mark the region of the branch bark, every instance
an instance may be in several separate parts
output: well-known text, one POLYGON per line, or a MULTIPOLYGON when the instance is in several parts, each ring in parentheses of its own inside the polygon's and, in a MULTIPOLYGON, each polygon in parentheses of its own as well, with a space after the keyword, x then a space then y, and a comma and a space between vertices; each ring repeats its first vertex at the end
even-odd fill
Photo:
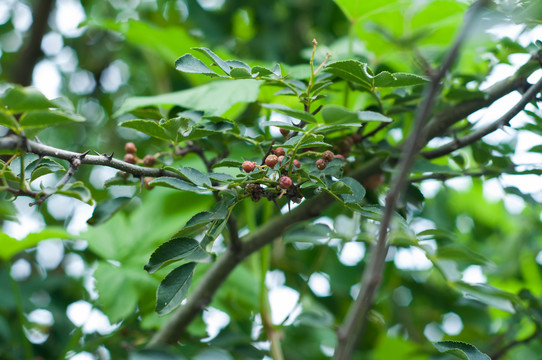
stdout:
POLYGON ((47 29, 47 23, 54 4, 54 0, 40 0, 35 2, 35 7, 32 12, 33 22, 30 32, 30 36, 17 65, 13 72, 12 81, 21 85, 26 86, 30 85, 32 81, 32 76, 34 67, 42 54, 41 47, 41 43, 44 35, 47 29))
POLYGON ((389 227, 397 205, 397 201, 406 184, 409 171, 416 155, 426 142, 426 137, 424 133, 424 126, 432 111, 436 97, 440 91, 442 80, 454 61, 464 40, 467 36, 476 19, 479 10, 485 5, 486 1, 478 1, 468 11, 461 31, 441 67, 431 80, 424 93, 423 100, 416 112, 414 128, 407 141, 404 148, 404 155, 400 160, 386 199, 384 214, 380 224, 377 241, 372 250, 368 265, 362 277, 360 291, 354 303, 350 308, 344 321, 337 331, 338 343, 335 350, 334 359, 339 360, 350 359, 356 344, 361 336, 364 325, 382 279, 385 261, 389 246, 387 238, 389 227))
MULTIPOLYGON (((237 265, 250 255, 279 237, 288 226, 319 216, 327 207, 333 203, 333 198, 326 193, 314 199, 307 200, 287 214, 274 218, 254 232, 242 239, 241 252, 235 252, 230 248, 223 254, 219 258, 196 285, 188 297, 186 303, 179 308, 168 321, 152 338, 147 347, 156 347, 160 345, 175 343, 190 323, 211 301, 215 293, 237 265)), ((380 171, 381 159, 375 158, 354 174, 352 176, 360 180, 380 171)))
POLYGON ((446 155, 456 150, 469 145, 479 140, 485 136, 497 130, 509 125, 510 120, 524 109, 527 104, 532 101, 541 90, 542 88, 542 77, 540 80, 529 88, 518 102, 508 110, 505 114, 495 121, 485 126, 473 131, 464 137, 458 138, 444 145, 432 150, 425 151, 421 155, 428 159, 432 159, 446 155))
POLYGON ((14 134, 0 138, 0 149, 12 150, 19 149, 25 149, 27 152, 36 154, 40 156, 49 156, 54 158, 66 160, 71 162, 74 158, 81 158, 81 164, 96 165, 106 166, 130 173, 135 176, 142 177, 150 177, 169 176, 184 180, 186 179, 175 173, 159 168, 151 168, 135 165, 113 158, 107 155, 89 155, 81 156, 84 154, 60 149, 36 142, 14 134))

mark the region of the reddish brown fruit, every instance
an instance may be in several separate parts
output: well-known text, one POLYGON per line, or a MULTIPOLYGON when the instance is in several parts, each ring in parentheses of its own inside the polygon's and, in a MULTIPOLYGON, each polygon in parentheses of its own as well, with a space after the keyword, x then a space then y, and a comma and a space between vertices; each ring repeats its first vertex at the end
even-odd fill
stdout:
POLYGON ((335 155, 334 154, 332 151, 327 150, 322 153, 322 159, 323 159, 327 162, 331 162, 334 158, 335 155))
POLYGON ((155 186, 148 184, 154 179, 151 177, 145 177, 144 180, 144 185, 148 190, 152 190, 154 187, 155 186))
POLYGON ((285 156, 285 150, 281 147, 279 147, 274 150, 275 155, 279 156, 279 157, 281 156, 285 156))
POLYGON ((296 168, 300 168, 301 167, 301 163, 296 159, 295 160, 294 158, 293 163, 296 168))
POLYGON ((279 180, 279 187, 283 189, 287 189, 292 186, 292 181, 290 177, 286 176, 282 176, 279 180))
POLYGON ((343 161, 345 161, 345 157, 341 154, 336 154, 334 157, 339 159, 343 161))
POLYGON ((248 161, 244 161, 242 165, 242 169, 247 173, 254 171, 256 164, 255 162, 248 161))
POLYGON ((351 135, 352 140, 356 143, 361 141, 362 137, 360 134, 356 133, 351 135))
POLYGON ((362 183, 363 187, 368 190, 373 190, 377 188, 384 183, 385 178, 384 178, 383 174, 379 173, 370 176, 363 180, 362 183))
POLYGON ((265 160, 265 164, 271 168, 274 168, 277 163, 278 163, 279 159, 276 155, 268 155, 265 160))
POLYGON ((136 164, 137 160, 134 154, 128 153, 124 155, 124 161, 131 164, 136 164))
POLYGON ((280 128, 280 133, 285 137, 287 137, 289 133, 289 130, 287 129, 280 128))
POLYGON ((124 148, 126 153, 131 154, 135 154, 137 151, 137 149, 134 143, 130 142, 129 142, 125 144, 125 148, 124 148))
POLYGON ((318 159, 315 164, 316 166, 319 170, 323 170, 325 169, 327 165, 325 160, 323 159, 318 159))
POLYGON ((151 167, 155 165, 157 160, 156 159, 153 155, 146 155, 143 160, 143 164, 148 167, 151 167))
POLYGON ((283 161, 285 156, 283 155, 279 156, 278 155, 278 160, 281 165, 283 161))

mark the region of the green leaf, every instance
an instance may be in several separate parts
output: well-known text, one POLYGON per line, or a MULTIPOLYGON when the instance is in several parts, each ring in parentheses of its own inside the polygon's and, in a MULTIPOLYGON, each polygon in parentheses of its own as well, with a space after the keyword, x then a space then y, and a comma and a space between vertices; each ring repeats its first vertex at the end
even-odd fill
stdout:
POLYGON ((149 182, 150 185, 167 187, 179 190, 188 191, 198 193, 204 193, 210 190, 199 188, 199 187, 187 182, 180 179, 175 178, 171 177, 159 177, 149 182))
POLYGON ((350 177, 346 177, 339 180, 342 182, 352 190, 352 194, 340 194, 341 197, 345 203, 359 203, 364 197, 366 192, 362 185, 355 179, 350 177))
POLYGON ((9 89, 0 97, 0 105, 6 107, 12 113, 19 113, 32 110, 40 110, 52 108, 58 107, 53 102, 49 100, 38 90, 32 87, 26 87, 16 86, 9 89))
POLYGON ((207 56, 219 66, 222 71, 229 75, 230 73, 230 66, 223 60, 212 51, 210 49, 202 47, 195 47, 197 48, 193 48, 193 50, 199 51, 207 56))
POLYGON ((419 85, 425 84, 430 79, 418 75, 406 73, 391 73, 387 71, 383 71, 378 74, 374 77, 374 87, 401 87, 419 85))
POLYGON ((272 75, 281 77, 280 69, 280 65, 279 67, 278 74, 269 69, 266 68, 261 66, 255 66, 251 68, 251 73, 260 77, 265 76, 272 76, 272 75))
POLYGON ((74 114, 70 114, 59 110, 33 110, 23 114, 20 119, 20 124, 22 128, 39 127, 39 128, 65 124, 68 123, 86 121, 82 116, 74 114))
POLYGON ((288 123, 277 121, 267 121, 263 123, 263 126, 274 126, 283 129, 292 130, 290 131, 304 132, 305 130, 288 123))
POLYGON ((190 262, 179 267, 170 272, 163 280, 160 285, 157 292, 157 299, 156 310, 159 315, 164 315, 170 312, 180 305, 186 296, 189 288, 191 284, 196 263, 190 262))
POLYGON ((345 80, 350 81, 354 83, 359 85, 366 90, 373 91, 373 78, 372 73, 367 64, 360 62, 356 60, 345 60, 343 61, 339 61, 328 64, 324 69, 328 72, 333 74, 345 80))
POLYGON ((87 220, 87 223, 95 226, 101 224, 113 216, 117 212, 125 206, 131 199, 130 197, 119 197, 112 199, 103 201, 98 203, 94 210, 91 218, 87 220))
POLYGON ((235 79, 252 79, 253 77, 250 71, 244 68, 235 67, 233 68, 232 68, 230 72, 230 76, 235 79))
POLYGON ((219 167, 232 167, 237 168, 241 167, 242 163, 241 161, 233 159, 229 159, 228 158, 221 160, 214 164, 213 165, 212 167, 213 169, 219 167))
POLYGON ((196 58, 190 54, 185 54, 176 60, 175 63, 176 69, 182 72, 189 73, 195 73, 204 74, 213 77, 219 77, 220 75, 215 72, 206 65, 200 60, 196 58))
POLYGON ((34 247, 41 241, 51 239, 73 239, 73 236, 61 228, 48 227, 38 233, 29 233, 24 239, 18 240, 0 232, 0 243, 2 244, 0 247, 0 258, 4 261, 10 260, 13 256, 21 251, 34 247))
POLYGON ((341 194, 353 194, 353 192, 352 188, 351 188, 342 181, 337 181, 333 183, 330 189, 333 193, 338 195, 341 194))
POLYGON ((92 196, 90 191, 85 185, 82 181, 77 181, 69 185, 67 188, 60 189, 55 193, 63 195, 77 199, 88 204, 93 204, 92 196))
POLYGON ((193 239, 184 237, 176 237, 160 245, 152 254, 148 263, 144 267, 145 270, 150 273, 154 273, 161 268, 173 262, 184 259, 192 261, 210 261, 213 257, 201 247, 199 242, 193 239))
POLYGON ((261 84, 264 82, 260 80, 242 79, 240 80, 224 80, 211 82, 203 85, 186 90, 153 96, 141 97, 133 97, 127 98, 115 115, 116 116, 129 112, 140 107, 174 105, 190 109, 204 111, 207 116, 221 116, 234 105, 240 103, 248 103, 256 101, 258 97, 261 84))
POLYGON ((310 224, 302 223, 294 226, 286 231, 283 236, 283 240, 287 243, 298 242, 321 243, 322 241, 327 240, 332 236, 332 231, 327 225, 318 223, 316 224, 310 224))
POLYGON ((0 125, 3 126, 7 127, 17 133, 20 131, 20 126, 15 117, 8 113, 4 110, 0 109, 0 125))
POLYGON ((491 360, 489 356, 481 352, 473 345, 466 343, 458 341, 441 341, 439 342, 433 343, 434 347, 441 353, 449 353, 458 357, 465 360, 491 360))
POLYGON ((232 68, 243 68, 247 70, 249 72, 251 72, 251 68, 249 65, 242 61, 238 60, 227 60, 226 63, 232 68))
POLYGON ((176 117, 164 121, 159 123, 168 138, 175 142, 178 142, 181 135, 181 133, 185 132, 189 127, 190 119, 183 117, 176 117))
POLYGON ((471 265, 491 265, 493 264, 490 260, 483 256, 474 252, 467 247, 460 244, 454 243, 450 243, 438 247, 437 252, 437 257, 442 259, 446 259, 458 261, 463 261, 471 265))
POLYGON ((338 105, 328 105, 322 109, 321 113, 326 123, 351 123, 367 121, 392 122, 392 119, 379 113, 371 111, 353 111, 338 105))
POLYGON ((136 46, 139 48, 158 56, 156 60, 162 59, 168 67, 173 64, 180 54, 184 53, 189 51, 191 47, 198 46, 198 41, 188 33, 188 29, 177 24, 170 26, 157 26, 142 19, 135 20, 131 19, 127 21, 109 20, 98 20, 94 17, 88 22, 89 26, 119 32, 125 37, 127 42, 136 46))
POLYGON ((201 232, 208 224, 216 220, 222 220, 226 218, 228 212, 220 211, 215 211, 211 212, 205 211, 196 214, 189 220, 183 228, 174 235, 174 237, 191 237, 195 236, 201 232))
POLYGON ((183 167, 178 169, 179 172, 184 176, 191 182, 197 186, 201 186, 210 187, 212 186, 211 182, 208 176, 205 174, 196 169, 189 167, 183 167))
POLYGON ((290 108, 286 106, 278 104, 262 104, 261 107, 269 109, 274 110, 297 119, 304 121, 308 123, 316 123, 317 121, 314 115, 304 111, 290 108))
POLYGON ((502 310, 511 313, 515 313, 515 309, 513 304, 517 301, 517 297, 510 293, 505 292, 494 287, 484 284, 478 284, 474 285, 462 282, 457 282, 453 284, 462 292, 464 296, 477 300, 485 304, 502 310))
POLYGON ((121 123, 120 126, 133 129, 153 137, 162 140, 166 141, 170 141, 171 139, 163 128, 156 122, 152 120, 135 119, 133 120, 128 120, 121 123))
POLYGON ((99 295, 97 300, 100 304, 104 312, 112 322, 119 322, 135 313, 140 297, 142 301, 150 301, 150 297, 157 285, 156 279, 141 271, 140 268, 124 263, 119 267, 105 261, 98 261, 98 265, 94 273, 96 289, 99 295))

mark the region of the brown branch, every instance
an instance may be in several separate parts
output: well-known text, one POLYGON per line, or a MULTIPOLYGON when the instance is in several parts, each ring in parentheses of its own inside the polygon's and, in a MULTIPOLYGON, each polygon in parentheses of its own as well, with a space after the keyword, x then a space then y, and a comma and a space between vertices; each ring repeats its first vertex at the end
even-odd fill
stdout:
MULTIPOLYGON (((25 149, 26 152, 35 154, 41 156, 47 156, 59 159, 70 161, 75 158, 81 157, 84 154, 60 149, 33 141, 29 140, 22 136, 12 134, 7 136, 0 138, 0 149, 8 150, 25 149)), ((138 177, 156 177, 165 176, 174 177, 179 179, 186 180, 185 178, 173 172, 158 168, 149 168, 131 164, 111 157, 112 156, 102 155, 86 155, 81 160, 81 164, 94 165, 101 165, 117 169, 131 174, 138 177)))
POLYGON ((460 103, 454 106, 448 108, 433 117, 428 123, 425 130, 426 134, 426 142, 435 137, 442 136, 448 128, 469 115, 481 109, 489 106, 494 102, 504 96, 525 86, 527 77, 533 72, 528 72, 518 71, 516 74, 495 84, 487 89, 483 98, 466 101, 460 103))
MULTIPOLYGON (((211 301, 215 293, 237 265, 247 257, 280 236, 288 226, 319 216, 334 201, 330 195, 323 194, 317 198, 305 201, 290 212, 272 219, 257 230, 246 236, 242 240, 242 250, 237 253, 230 248, 223 254, 219 258, 203 276, 190 293, 185 304, 180 307, 167 322, 152 338, 147 347, 157 347, 167 343, 171 344, 176 342, 190 323, 211 301)), ((366 164, 352 176, 359 180, 363 179, 379 171, 382 159, 376 158, 366 164)))
POLYGON ((532 335, 522 340, 515 340, 493 353, 490 358, 493 360, 498 360, 510 350, 514 347, 526 344, 537 338, 540 338, 542 334, 541 333, 540 329, 537 329, 532 335))
POLYGON ((339 360, 350 359, 355 346, 360 338, 364 325, 382 279, 385 261, 389 245, 387 239, 389 227, 397 205, 397 201, 404 188, 410 168, 416 155, 423 146, 425 138, 423 128, 434 106, 434 102, 440 91, 442 80, 458 54, 460 47, 474 23, 479 9, 484 6, 485 1, 478 1, 467 12, 464 26, 438 72, 432 79, 425 91, 415 116, 415 123, 414 128, 408 139, 404 148, 404 154, 398 165, 398 170, 393 178, 388 195, 386 197, 386 204, 383 217, 381 221, 376 243, 373 247, 369 261, 362 277, 360 291, 355 302, 350 308, 344 321, 337 331, 338 343, 335 350, 334 359, 339 360))
POLYGON ((479 140, 485 136, 497 130, 509 125, 510 120, 525 108, 528 103, 534 99, 537 94, 542 90, 542 78, 537 83, 531 86, 524 94, 520 100, 505 113, 505 114, 495 121, 485 126, 473 131, 464 137, 454 139, 454 140, 444 145, 432 150, 425 151, 421 155, 428 159, 431 159, 446 155, 456 150, 469 145, 479 140))
POLYGON ((41 47, 42 40, 44 35, 47 30, 49 16, 55 2, 54 0, 41 0, 36 2, 32 13, 33 23, 30 32, 30 36, 26 45, 22 53, 19 58, 20 60, 13 71, 12 82, 25 86, 31 85, 32 79, 33 69, 42 54, 41 47))

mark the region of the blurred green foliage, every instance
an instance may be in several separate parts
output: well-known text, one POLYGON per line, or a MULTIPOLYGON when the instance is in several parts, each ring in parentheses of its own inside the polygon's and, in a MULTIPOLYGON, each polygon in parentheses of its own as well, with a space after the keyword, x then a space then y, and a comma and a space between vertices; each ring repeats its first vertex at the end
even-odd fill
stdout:
MULTIPOLYGON (((31 53, 34 26, 24 26, 24 17, 44 0, 5 2, 0 11, 0 81, 1 92, 0 131, 37 135, 42 143, 66 150, 123 154, 125 142, 135 142, 138 156, 152 154, 187 180, 156 179, 154 184, 174 187, 139 191, 139 179, 125 179, 100 167, 82 166, 76 172, 77 182, 34 209, 4 190, 0 194, 0 290, 0 359, 69 358, 88 351, 95 359, 259 359, 270 355, 269 333, 278 332, 284 359, 329 359, 337 343, 336 330, 348 312, 366 264, 393 167, 401 154, 399 146, 407 136, 426 81, 442 60, 461 25, 471 1, 340 0, 216 1, 55 1, 50 14, 32 13, 33 20, 48 15, 39 57, 33 61, 31 53), (204 314, 191 323, 180 344, 157 351, 142 348, 170 317, 155 314, 156 288, 172 268, 167 257, 157 259, 157 272, 149 275, 143 268, 154 250, 183 228, 183 235, 210 227, 218 238, 212 251, 220 254, 230 239, 220 234, 227 217, 220 215, 197 223, 192 216, 213 209, 216 200, 203 188, 257 179, 257 173, 240 178, 240 162, 259 159, 277 136, 259 122, 270 119, 271 112, 309 122, 306 138, 291 138, 285 147, 296 150, 326 144, 347 157, 346 176, 374 158, 383 159, 382 177, 361 185, 348 176, 333 184, 324 182, 341 174, 341 161, 333 160, 323 173, 316 171, 312 152, 301 158, 304 176, 314 182, 301 193, 308 198, 325 188, 348 206, 332 205, 319 219, 289 228, 283 237, 246 260, 233 271, 208 306, 227 314, 228 321, 216 335, 204 314), (82 299, 119 326, 106 330, 90 329, 67 318, 68 306, 82 299), (297 294, 297 306, 284 321, 270 325, 269 303, 280 290, 297 294), (34 84, 38 85, 39 66, 48 65, 50 100, 31 88, 7 85, 19 82, 17 69, 35 73, 34 84), (302 91, 309 79, 313 37, 319 42, 313 61, 316 67, 331 53, 324 75, 314 85, 314 99, 302 91), (215 165, 220 174, 203 174, 207 166, 195 152, 172 159, 167 154, 196 142, 208 158, 221 157, 215 165), (51 239, 61 240, 63 252, 55 266, 44 266, 39 243, 51 239), (79 28, 65 29, 65 8, 71 6, 85 15, 79 28), (194 47, 207 48, 237 71, 223 72, 204 57, 209 52, 194 47), (376 134, 358 143, 348 144, 361 122, 366 122, 364 132, 376 134), (229 81, 202 76, 196 57, 229 81), (321 274, 330 290, 324 296, 310 280, 314 274, 321 274), (52 313, 52 324, 29 315, 39 309, 52 313), (96 205, 90 228, 79 231, 91 208, 96 205), (323 103, 327 106, 313 116, 302 110, 303 105, 314 110, 323 103), (35 233, 16 226, 17 219, 26 227, 37 224, 35 233), (192 54, 188 62, 178 62, 183 54, 192 54), (46 36, 62 43, 47 45, 46 36), (377 128, 392 119, 384 130, 377 128)), ((432 359, 467 358, 536 359, 541 350, 542 300, 542 247, 539 194, 511 184, 511 176, 540 176, 540 163, 518 166, 516 140, 522 133, 540 135, 540 110, 535 101, 526 112, 529 122, 520 123, 509 137, 500 142, 482 141, 435 160, 419 159, 411 171, 411 183, 401 201, 382 284, 354 358, 375 359, 432 359), (468 273, 483 276, 479 285, 463 281, 468 273), (488 196, 495 186, 503 194, 495 200, 488 196), (466 179, 467 187, 454 186, 454 178, 466 179)), ((496 1, 485 10, 445 81, 435 112, 484 99, 487 79, 511 64, 517 68, 540 50, 528 34, 542 22, 542 8, 538 1, 496 1)), ((65 162, 5 151, 1 155, 2 190, 18 189, 25 174, 47 187, 70 171, 65 162)), ((241 235, 252 232, 280 213, 271 202, 246 200, 225 207, 235 215, 241 235)), ((448 140, 470 133, 475 117, 459 121, 440 136, 448 140)), ((201 263, 193 273, 192 288, 213 264, 201 263)), ((523 70, 534 73, 536 61, 523 70)))

